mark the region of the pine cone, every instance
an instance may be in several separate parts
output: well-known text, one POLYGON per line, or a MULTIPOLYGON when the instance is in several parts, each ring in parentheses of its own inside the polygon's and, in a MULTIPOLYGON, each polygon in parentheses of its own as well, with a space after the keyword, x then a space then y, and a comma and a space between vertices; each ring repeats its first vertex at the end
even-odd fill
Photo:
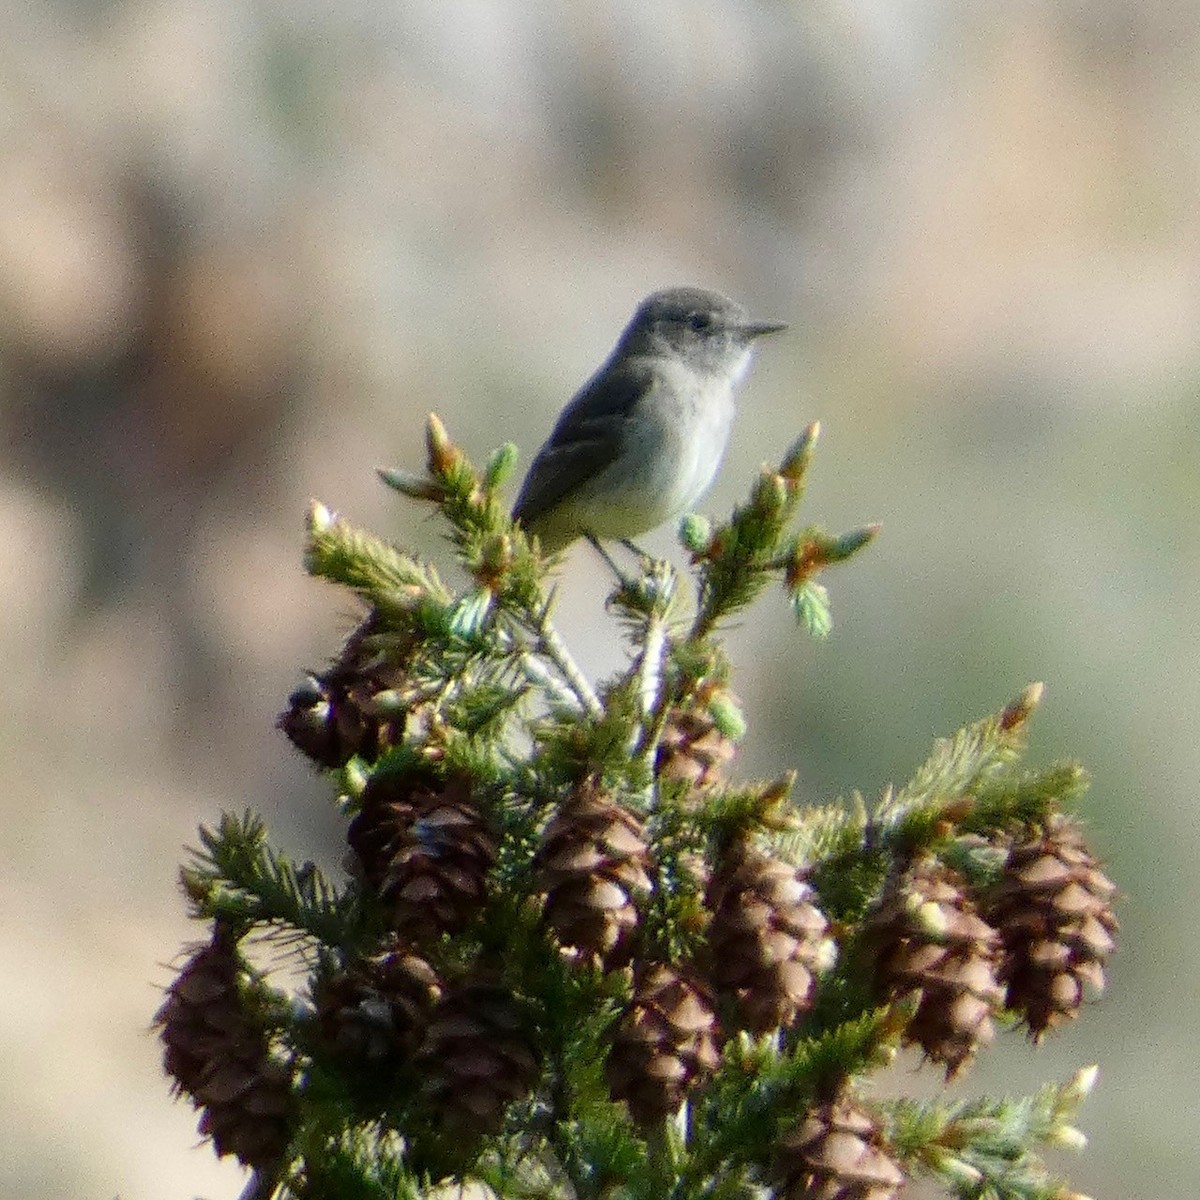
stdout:
POLYGON ((652 890, 648 873, 649 857, 640 820, 590 781, 567 798, 546 827, 535 863, 546 897, 545 916, 561 944, 611 967, 627 961, 630 939, 639 922, 637 899, 652 890))
POLYGON ((710 976, 719 995, 735 1003, 742 1027, 758 1034, 790 1025, 813 1004, 817 974, 831 965, 837 950, 827 934, 828 920, 812 901, 813 893, 802 871, 741 843, 733 847, 717 869, 708 892, 707 905, 713 916, 709 931, 710 976))
POLYGON ((655 773, 660 779, 680 780, 696 787, 707 787, 722 781, 725 765, 736 755, 737 743, 727 730, 730 724, 741 719, 732 700, 714 685, 702 685, 688 702, 669 710, 660 738, 655 761, 655 773), (721 722, 718 718, 725 709, 729 711, 728 719, 721 722))
POLYGON ((360 810, 348 828, 348 840, 361 865, 363 876, 390 908, 393 930, 415 945, 427 944, 444 933, 459 933, 484 904, 488 872, 496 860, 496 841, 473 800, 470 778, 460 774, 440 781, 431 773, 388 771, 373 775, 362 792, 360 810))
POLYGON ((290 1139, 291 1082, 289 1069, 270 1057, 266 1032, 246 1009, 239 983, 244 970, 235 939, 225 926, 217 926, 211 942, 196 950, 177 976, 155 1018, 164 1047, 164 1069, 173 1077, 178 1092, 188 1094, 196 1108, 203 1109, 199 1132, 211 1138, 219 1156, 233 1154, 246 1166, 265 1169, 279 1161, 290 1139))
POLYGON ((808 1114, 800 1126, 782 1138, 777 1146, 774 1174, 778 1183, 775 1194, 782 1200, 892 1200, 905 1185, 905 1175, 884 1144, 877 1124, 847 1097, 819 1106, 808 1114))
POLYGON ((441 992, 440 980, 424 958, 400 948, 353 963, 325 981, 314 998, 319 1025, 324 1039, 344 1060, 386 1075, 413 1058, 424 1038, 432 1009, 441 992))
POLYGON ((403 736, 408 712, 379 700, 385 693, 392 697, 406 683, 406 671, 402 660, 412 648, 390 647, 387 653, 367 648, 367 640, 379 633, 380 622, 373 612, 351 633, 336 661, 322 674, 309 674, 288 698, 288 707, 279 715, 276 724, 298 748, 321 767, 338 768, 357 755, 373 763, 389 745, 396 744, 403 736))
POLYGON ((664 964, 651 964, 638 969, 632 1000, 612 1033, 605 1075, 613 1099, 626 1101, 634 1122, 643 1127, 653 1127, 678 1110, 688 1092, 710 1075, 719 1062, 718 1023, 710 995, 699 982, 664 964))
POLYGON ((1040 1041, 1047 1030, 1075 1018, 1088 990, 1098 995, 1104 988, 1104 966, 1113 948, 1118 925, 1110 905, 1116 890, 1087 848, 1076 821, 1059 816, 1038 835, 1011 848, 1002 880, 987 912, 1000 934, 1003 952, 999 976, 1007 988, 1006 1007, 1021 1014, 1034 1041, 1040 1041))
POLYGON ((980 917, 962 889, 960 877, 931 857, 919 861, 890 888, 869 925, 869 936, 878 953, 877 981, 883 994, 893 999, 919 989, 919 1006, 903 1037, 906 1043, 920 1045, 929 1059, 945 1065, 947 1078, 953 1078, 966 1066, 978 1047, 994 1038, 993 1014, 998 1010, 1003 995, 996 978, 999 941, 996 931, 980 917))
POLYGON ((510 992, 495 984, 473 980, 447 990, 432 1017, 417 1064, 427 1072, 427 1094, 449 1129, 473 1137, 499 1131, 508 1105, 528 1095, 537 1081, 540 1067, 519 1009, 510 992))

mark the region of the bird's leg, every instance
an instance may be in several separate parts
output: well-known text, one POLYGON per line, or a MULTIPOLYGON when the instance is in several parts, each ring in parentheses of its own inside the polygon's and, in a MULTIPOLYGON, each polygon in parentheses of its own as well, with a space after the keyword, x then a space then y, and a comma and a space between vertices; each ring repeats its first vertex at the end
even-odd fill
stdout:
POLYGON ((620 538, 620 543, 643 563, 648 563, 654 561, 650 555, 629 538, 620 538))
POLYGON ((616 577, 621 587, 628 587, 630 580, 604 548, 596 536, 590 532, 585 532, 584 537, 604 561, 616 577))

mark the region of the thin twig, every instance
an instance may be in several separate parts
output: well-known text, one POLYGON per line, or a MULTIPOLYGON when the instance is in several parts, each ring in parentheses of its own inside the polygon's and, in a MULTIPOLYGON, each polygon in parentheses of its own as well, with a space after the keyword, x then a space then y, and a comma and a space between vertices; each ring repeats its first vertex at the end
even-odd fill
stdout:
POLYGON ((674 698, 671 690, 660 684, 659 693, 654 707, 643 724, 640 737, 633 751, 633 757, 649 759, 655 754, 674 698))
POLYGON ((591 684, 575 662, 550 621, 547 613, 543 613, 537 622, 538 650, 553 663, 568 686, 575 695, 589 716, 598 720, 604 716, 604 710, 591 684))
POLYGON ((550 693, 555 701, 579 712, 586 711, 584 703, 571 688, 555 676, 539 658, 531 651, 527 651, 518 658, 520 669, 532 683, 550 693))
POLYGON ((660 615, 654 614, 648 619, 638 668, 639 680, 639 691, 644 716, 649 717, 654 713, 663 683, 663 665, 667 647, 666 623, 660 615))

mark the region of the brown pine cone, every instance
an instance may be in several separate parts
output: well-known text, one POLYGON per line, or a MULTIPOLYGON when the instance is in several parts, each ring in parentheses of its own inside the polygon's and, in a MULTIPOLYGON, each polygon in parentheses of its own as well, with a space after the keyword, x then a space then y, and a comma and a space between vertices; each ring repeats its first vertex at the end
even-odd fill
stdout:
POLYGON ((421 957, 401 947, 352 964, 323 982, 314 998, 321 1035, 341 1057, 360 1066, 385 1073, 410 1060, 423 1042, 432 1009, 441 993, 440 981, 431 966, 421 957))
POLYGON ((388 747, 402 740, 408 712, 398 698, 407 680, 404 659, 413 647, 398 644, 385 651, 367 649, 367 641, 379 633, 379 620, 373 613, 352 632, 335 662, 324 673, 308 675, 289 697, 287 708, 279 715, 276 724, 302 752, 319 765, 327 768, 339 768, 356 755, 371 763, 388 747))
POLYGON ((993 1016, 1004 997, 996 977, 1000 941, 995 930, 978 915, 955 872, 926 856, 895 881, 869 923, 868 936, 877 953, 877 985, 885 997, 894 998, 919 990, 921 1000, 902 1040, 920 1046, 931 1060, 945 1065, 948 1079, 964 1069, 979 1046, 994 1038, 993 1016))
POLYGON ((660 738, 655 760, 655 773, 660 779, 680 780, 696 787, 708 787, 723 780, 725 765, 736 755, 737 741, 728 731, 729 721, 720 722, 717 718, 723 706, 737 712, 733 701, 714 685, 702 685, 689 700, 669 710, 660 738))
POLYGON ((233 1154, 246 1166, 262 1169, 271 1168, 283 1154, 290 1139, 291 1077, 286 1066, 270 1057, 266 1032, 245 1007, 240 981, 245 969, 232 933, 218 925, 210 942, 196 950, 177 976, 155 1018, 164 1047, 164 1067, 180 1092, 188 1095, 196 1108, 203 1110, 199 1132, 211 1138, 219 1156, 233 1154))
POLYGON ((469 980, 446 991, 431 1018, 417 1063, 427 1074, 426 1093, 448 1128, 474 1138, 500 1129, 508 1105, 528 1095, 536 1083, 540 1069, 531 1038, 516 1002, 506 989, 486 981, 469 980))
POLYGON ((1097 995, 1104 990, 1104 965, 1115 946, 1114 935, 1119 927, 1110 905, 1116 890, 1086 846, 1077 822, 1062 816, 1052 819, 1042 831, 1011 849, 1000 885, 988 906, 988 916, 999 932, 1003 948, 999 977, 1006 988, 1006 1007, 1021 1014, 1034 1041, 1040 1041, 1047 1030, 1075 1018, 1089 990, 1097 995))
POLYGON ((777 1145, 773 1175, 778 1182, 775 1194, 782 1200, 893 1200, 906 1183, 905 1175, 885 1145, 876 1122, 848 1097, 818 1105, 809 1113, 799 1127, 784 1136, 777 1145))
POLYGON ((594 781, 587 781, 563 802, 545 829, 535 862, 540 883, 546 894, 545 917, 562 944, 586 958, 592 957, 609 967, 627 961, 630 940, 639 920, 637 900, 650 892, 649 859, 641 821, 602 790, 594 781))
POLYGON ((634 1122, 643 1127, 653 1127, 678 1110, 689 1091, 709 1076, 719 1063, 718 1022, 710 995, 698 980, 662 963, 640 967, 635 978, 633 999, 613 1030, 605 1076, 613 1099, 625 1101, 634 1122))
POLYGON ((826 933, 829 922, 813 902, 813 892, 801 870, 753 849, 748 843, 738 843, 717 867, 705 901, 713 917, 709 929, 710 976, 719 996, 733 1001, 743 1028, 757 1034, 792 1025, 813 1003, 817 974, 831 966, 837 949, 826 933))
POLYGON ((440 781, 434 774, 417 771, 386 771, 373 774, 362 793, 359 812, 349 826, 348 841, 361 866, 364 878, 390 909, 393 930, 414 945, 427 944, 444 933, 459 933, 484 904, 488 874, 496 858, 496 841, 473 799, 471 779, 461 773, 440 781))

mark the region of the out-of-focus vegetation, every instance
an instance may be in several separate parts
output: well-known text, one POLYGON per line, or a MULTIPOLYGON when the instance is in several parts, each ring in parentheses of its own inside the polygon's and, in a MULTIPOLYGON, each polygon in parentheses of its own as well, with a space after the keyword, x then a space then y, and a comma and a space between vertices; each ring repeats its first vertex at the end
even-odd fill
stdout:
MULTIPOLYGON (((1084 1117, 1094 1147, 1070 1175, 1094 1195, 1190 1196, 1200 1171, 1194 1136, 1195 873, 1200 560, 1192 530, 1199 497, 1200 282, 1196 92, 1200 23, 1188 4, 953 5, 710 3, 261 5, 57 1, 0 12, 5 44, 0 133, 0 638, 5 666, 4 998, 0 1193, 23 1197, 235 1195, 238 1173, 196 1150, 191 1112, 171 1106, 147 1026, 169 974, 156 960, 188 933, 174 887, 180 845, 219 809, 253 803, 301 856, 333 853, 336 825, 325 796, 270 728, 282 698, 345 624, 299 566, 302 515, 312 494, 420 549, 436 532, 374 482, 373 466, 418 464, 423 413, 436 407, 477 456, 510 438, 529 454, 644 292, 671 282, 717 286, 794 329, 759 355, 711 511, 726 512, 755 470, 815 417, 825 429, 813 500, 834 528, 871 516, 885 525, 874 551, 840 583, 834 636, 814 649, 780 616, 739 630, 731 646, 753 734, 738 767, 749 776, 801 762, 800 792, 815 800, 908 777, 913 749, 1041 678, 1049 688, 1033 737, 1033 758, 1075 753, 1093 768, 1089 836, 1124 889, 1122 949, 1103 1008, 1015 1068, 1007 1056, 993 1090, 1017 1090, 1099 1060, 1103 1075, 1084 1117)), ((569 558, 559 619, 599 668, 620 654, 597 620, 594 563, 582 549, 569 558)))

